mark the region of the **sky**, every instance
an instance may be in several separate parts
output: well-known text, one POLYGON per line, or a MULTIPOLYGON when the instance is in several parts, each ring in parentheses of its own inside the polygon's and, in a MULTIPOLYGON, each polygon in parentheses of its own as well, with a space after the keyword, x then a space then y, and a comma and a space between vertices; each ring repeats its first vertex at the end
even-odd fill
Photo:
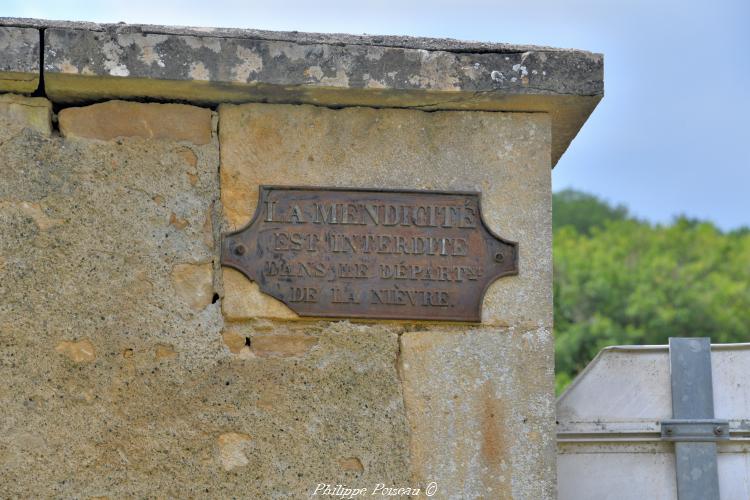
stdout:
POLYGON ((279 0, 143 1, 90 2, 57 0, 13 0, 0 2, 0 16, 72 20, 265 29, 270 30, 407 35, 577 48, 605 54, 605 96, 553 171, 553 189, 575 188, 593 193, 613 203, 626 205, 634 215, 658 223, 669 223, 676 214, 709 220, 726 230, 750 225, 750 70, 750 0, 512 0, 418 0, 382 1, 279 0))

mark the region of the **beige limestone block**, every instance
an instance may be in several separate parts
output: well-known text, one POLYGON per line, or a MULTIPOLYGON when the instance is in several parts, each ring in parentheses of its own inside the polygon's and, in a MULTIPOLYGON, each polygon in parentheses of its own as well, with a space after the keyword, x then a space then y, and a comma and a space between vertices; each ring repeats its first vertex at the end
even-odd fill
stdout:
POLYGON ((279 325, 277 329, 279 333, 259 333, 254 329, 244 324, 239 323, 227 325, 222 333, 222 340, 231 353, 241 355, 238 357, 245 358, 257 357, 264 358, 272 358, 276 357, 287 358, 302 357, 308 354, 319 343, 316 336, 307 334, 303 331, 290 331, 279 325))
POLYGON ((186 141, 201 145, 211 142, 211 109, 179 104, 142 103, 121 101, 108 101, 90 106, 65 108, 59 114, 60 133, 65 137, 111 140, 120 137, 137 137, 175 141, 186 141))
POLYGON ((318 343, 318 338, 299 330, 288 330, 279 325, 276 333, 259 333, 243 324, 231 324, 226 326, 222 334, 222 340, 232 354, 238 354, 242 357, 252 357, 257 356, 262 358, 269 357, 293 358, 307 355, 318 343))
MULTIPOLYGON (((435 112, 395 109, 349 108, 337 110, 313 106, 246 104, 220 106, 221 193, 226 230, 238 229, 249 223, 256 208, 259 184, 481 191, 482 195, 482 213, 490 228, 503 237, 519 243, 519 275, 499 279, 486 291, 482 323, 498 325, 552 326, 551 206, 550 171, 550 124, 548 115, 542 114, 449 111, 435 112)), ((267 297, 239 273, 224 269, 225 292, 223 311, 228 319, 237 320, 261 317, 276 318, 293 318, 294 314, 278 302, 267 297)))
POLYGON ((253 385, 241 367, 226 368, 230 355, 218 346, 223 323, 218 302, 193 313, 175 290, 170 275, 175 264, 211 262, 215 257, 213 247, 206 247, 202 226, 218 193, 218 144, 214 138, 208 145, 188 145, 198 159, 194 167, 176 154, 186 143, 133 137, 120 141, 71 140, 26 129, 10 134, 0 128, 0 378, 0 406, 2 410, 0 498, 85 498, 106 495, 112 498, 174 498, 242 496, 246 485, 231 478, 215 478, 225 472, 216 462, 214 449, 217 435, 237 429, 226 418, 232 412, 257 411, 253 399, 232 410, 225 401, 243 401, 238 389, 253 385), (178 356, 156 359, 156 344, 171 345, 178 356), (171 212, 190 223, 182 230, 168 223, 171 212), (187 170, 199 176, 194 187, 185 176, 187 170))
POLYGON ((402 334, 399 366, 403 385, 404 399, 411 430, 410 441, 412 480, 424 486, 431 481, 438 481, 440 498, 555 498, 555 450, 553 340, 550 331, 543 329, 525 331, 513 329, 485 328, 462 331, 446 328, 427 331, 409 332, 402 334))
MULTIPOLYGON (((44 98, 38 97, 28 97, 12 94, 0 94, 0 121, 5 129, 19 130, 23 128, 28 128, 48 136, 52 130, 52 106, 51 102, 44 98)), ((8 134, 7 130, 3 130, 2 135, 8 134)))
POLYGON ((222 303, 222 311, 227 320, 239 320, 258 317, 278 319, 294 319, 300 317, 280 301, 260 291, 258 285, 251 281, 238 271, 224 267, 222 271, 224 292, 222 303))
POLYGON ((194 310, 199 311, 203 309, 212 302, 213 296, 213 267, 211 263, 203 264, 178 264, 173 267, 171 275, 174 288, 176 293, 194 310))

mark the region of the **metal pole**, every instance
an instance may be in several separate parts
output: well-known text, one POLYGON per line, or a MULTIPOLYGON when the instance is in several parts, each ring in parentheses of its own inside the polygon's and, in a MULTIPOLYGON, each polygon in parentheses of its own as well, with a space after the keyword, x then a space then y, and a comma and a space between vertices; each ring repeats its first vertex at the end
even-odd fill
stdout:
POLYGON ((665 438, 675 441, 677 488, 679 500, 720 500, 717 464, 717 439, 728 438, 728 429, 723 422, 714 420, 710 338, 669 338, 673 421, 662 423, 665 438), (688 432, 679 432, 692 424, 692 429, 700 429, 705 436, 701 439, 684 439, 679 436, 688 432))

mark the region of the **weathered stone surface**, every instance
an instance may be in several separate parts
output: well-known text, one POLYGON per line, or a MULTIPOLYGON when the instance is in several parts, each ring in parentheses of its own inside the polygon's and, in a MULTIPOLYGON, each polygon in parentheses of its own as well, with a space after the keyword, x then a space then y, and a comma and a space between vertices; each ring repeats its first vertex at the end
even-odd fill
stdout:
MULTIPOLYGON (((209 262, 204 264, 178 264, 173 267, 171 274, 173 285, 176 293, 194 310, 199 311, 203 309, 212 302, 214 292, 213 285, 213 265, 209 262)), ((181 226, 177 229, 183 229, 181 226)))
POLYGON ((45 35, 45 74, 59 74, 142 78, 288 86, 300 85, 371 89, 475 91, 500 90, 509 93, 534 93, 555 92, 573 95, 596 95, 601 93, 601 56, 587 52, 527 46, 503 51, 463 52, 447 51, 440 48, 422 49, 356 43, 341 44, 320 41, 303 45, 293 41, 216 36, 212 33, 172 34, 153 33, 126 26, 116 26, 108 30, 48 28, 45 35), (83 58, 82 46, 89 58, 83 58))
POLYGON ((96 357, 96 353, 93 345, 87 338, 79 341, 61 341, 55 348, 56 352, 63 354, 76 363, 92 362, 96 357))
POLYGON ((46 30, 45 69, 48 96, 59 105, 114 97, 220 103, 218 141, 215 112, 195 106, 114 101, 59 111, 61 137, 51 133, 51 102, 8 95, 0 97, 0 362, 0 406, 0 498, 125 498, 297 498, 311 495, 317 483, 410 486, 438 482, 437 498, 550 498, 554 496, 554 439, 551 268, 550 168, 601 97, 601 56, 578 51, 398 37, 369 37, 11 20, 0 25, 46 30), (217 267, 218 233, 245 225, 256 208, 258 184, 280 184, 480 191, 487 226, 520 245, 520 274, 497 281, 485 294, 482 326, 389 321, 356 323, 303 320, 237 272, 217 267))
POLYGON ((30 93, 35 91, 39 84, 40 66, 40 33, 38 29, 7 26, 0 26, 0 92, 9 92, 30 93))
POLYGON ((364 467, 361 461, 356 457, 346 457, 348 458, 340 459, 339 463, 342 469, 346 471, 360 472, 364 472, 364 467))
MULTIPOLYGON (((178 104, 139 103, 120 101, 110 101, 89 106, 64 108, 59 114, 60 133, 65 137, 72 137, 108 140, 120 137, 140 137, 148 139, 161 139, 175 141, 185 141, 200 145, 208 144, 211 140, 211 120, 212 114, 210 109, 178 104)), ((194 166, 194 159, 187 156, 182 149, 179 154, 194 166)))
POLYGON ((50 135, 52 128, 52 105, 47 99, 38 97, 26 97, 13 94, 0 94, 0 119, 3 123, 3 129, 0 133, 0 137, 6 137, 14 134, 25 128, 29 128, 45 135, 50 135))
POLYGON ((530 45, 458 40, 447 38, 438 38, 395 35, 357 35, 342 33, 322 33, 291 31, 276 31, 240 28, 171 26, 144 24, 129 24, 121 23, 113 24, 78 21, 52 20, 28 18, 0 17, 0 26, 9 26, 42 29, 52 28, 100 31, 111 31, 127 33, 150 33, 154 34, 208 36, 220 38, 243 38, 274 41, 284 41, 307 45, 318 43, 333 45, 354 45, 377 46, 428 50, 437 50, 460 53, 516 53, 538 49, 553 51, 565 51, 569 49, 530 45))
POLYGON ((168 344, 157 344, 155 347, 155 359, 159 360, 160 359, 177 357, 177 353, 172 345, 168 344))
POLYGON ((275 356, 284 357, 298 357, 303 356, 309 352, 317 343, 317 339, 308 336, 300 335, 270 334, 272 335, 259 335, 255 336, 251 345, 252 352, 258 356, 265 357, 271 357, 275 356))
POLYGON ((228 349, 234 354, 239 354, 243 352, 250 354, 251 352, 249 348, 250 341, 249 337, 245 337, 244 331, 236 331, 228 324, 227 327, 222 334, 222 338, 228 349))
POLYGON ((550 330, 543 328, 534 330, 481 328, 461 331, 445 328, 405 333, 401 336, 400 368, 406 408, 411 431, 410 457, 414 483, 424 485, 439 477, 440 498, 511 498, 550 499, 555 497, 555 446, 553 340, 550 330))
POLYGON ((230 432, 219 435, 218 441, 219 451, 222 465, 225 470, 230 471, 236 468, 246 466, 249 462, 246 453, 252 440, 250 436, 240 433, 230 432))
POLYGON ((68 102, 97 99, 146 97, 185 100, 198 103, 247 102, 306 103, 333 106, 416 107, 424 109, 466 109, 500 111, 547 112, 552 116, 553 164, 557 161, 603 94, 602 55, 579 51, 526 46, 478 44, 423 39, 280 34, 216 30, 183 30, 161 27, 114 25, 54 25, 45 29, 45 85, 47 94, 55 101, 68 102))
MULTIPOLYGON (((227 229, 239 229, 250 220, 257 204, 258 185, 263 184, 399 188, 482 191, 482 213, 490 228, 505 238, 520 242, 520 275, 497 280, 485 294, 482 322, 497 325, 521 325, 527 328, 550 327, 552 319, 551 270, 550 145, 549 118, 543 114, 460 112, 424 112, 412 110, 353 108, 338 110, 309 106, 248 104, 220 106, 221 178, 222 200, 227 229)), ((225 295, 223 309, 225 316, 232 320, 255 318, 295 318, 285 305, 259 292, 257 287, 236 271, 223 269, 225 295)))
POLYGON ((391 325, 353 325, 346 322, 327 322, 292 325, 254 323, 229 325, 224 333, 225 351, 232 359, 215 368, 219 372, 211 377, 229 384, 210 400, 218 405, 215 412, 226 412, 224 432, 247 434, 252 440, 228 438, 218 444, 219 466, 237 473, 231 476, 221 475, 221 481, 232 476, 232 484, 242 489, 222 491, 246 498, 269 498, 276 497, 307 498, 319 482, 371 485, 382 482, 405 485, 409 483, 409 435, 400 383, 397 372, 398 336, 402 329, 391 325))
POLYGON ((227 420, 223 405, 228 388, 221 360, 228 357, 221 345, 221 317, 218 302, 195 311, 174 290, 170 271, 179 264, 211 264, 215 247, 204 242, 203 224, 212 202, 218 195, 218 146, 216 141, 202 146, 189 144, 198 161, 189 166, 179 152, 187 146, 173 141, 127 138, 117 141, 65 140, 27 127, 6 135, 5 118, 0 114, 0 214, 0 378, 0 406, 4 409, 0 421, 0 498, 176 497, 225 496, 220 488, 238 491, 233 478, 214 479, 224 471, 215 449, 217 436, 239 426, 227 420), (189 223, 179 230, 168 222, 172 212, 189 223), (199 180, 192 186, 184 172, 195 172, 199 180))
POLYGON ((285 320, 299 318, 297 314, 292 311, 284 304, 275 298, 261 292, 257 284, 250 281, 238 271, 228 268, 222 268, 224 296, 222 303, 222 309, 226 320, 240 320, 259 317, 264 318, 285 320))
MULTIPOLYGON (((482 191, 482 212, 491 230, 520 244, 519 275, 498 280, 486 293, 482 327, 424 325, 425 331, 409 331, 409 325, 385 327, 395 333, 407 329, 401 336, 399 364, 410 435, 410 481, 401 484, 425 487, 432 481, 438 481, 440 498, 553 498, 555 485, 551 271, 550 170, 550 121, 544 114, 461 112, 431 112, 354 108, 335 110, 309 106, 250 104, 220 106, 221 186, 225 229, 238 229, 253 217, 260 184, 339 186, 482 191)), ((224 344, 239 359, 310 357, 323 347, 279 331, 279 320, 295 318, 282 304, 261 294, 257 287, 236 271, 224 268, 224 317, 238 322, 225 329, 224 344), (247 335, 242 330, 265 327, 269 333, 247 335)), ((354 474, 368 473, 369 461, 355 452, 340 458, 339 467, 354 474)), ((258 402, 263 407, 273 407, 273 394, 258 402)))
POLYGON ((279 326, 281 333, 259 333, 254 330, 251 338, 247 325, 239 324, 231 324, 226 326, 222 336, 224 342, 232 354, 239 354, 243 357, 305 357, 318 343, 317 337, 308 335, 303 332, 286 332, 286 326, 279 326))
POLYGON ((397 368, 399 326, 389 325, 354 326, 345 322, 280 324, 260 320, 224 326, 217 303, 212 303, 209 285, 215 248, 213 240, 206 242, 205 219, 218 195, 218 146, 215 140, 204 146, 130 136, 113 141, 49 137, 27 128, 8 136, 0 146, 0 228, 5 237, 0 240, 0 379, 2 474, 0 496, 9 498, 70 497, 266 498, 307 496, 319 481, 408 484, 408 428, 397 368), (188 223, 176 228, 173 216, 188 223))
POLYGON ((57 219, 49 217, 46 212, 39 203, 31 203, 26 201, 10 200, 4 200, 0 202, 0 209, 16 212, 31 219, 40 231, 46 231, 52 227, 60 225, 64 223, 64 219, 57 219))

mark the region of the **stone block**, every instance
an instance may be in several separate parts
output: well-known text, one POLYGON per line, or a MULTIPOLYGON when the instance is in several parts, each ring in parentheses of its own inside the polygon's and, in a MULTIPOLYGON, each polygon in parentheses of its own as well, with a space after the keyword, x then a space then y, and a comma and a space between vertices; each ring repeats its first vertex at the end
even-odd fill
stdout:
MULTIPOLYGON (((225 470, 215 449, 217 436, 239 426, 226 418, 226 374, 218 361, 227 356, 220 347, 222 320, 218 303, 211 304, 215 242, 205 242, 204 223, 218 194, 218 146, 215 140, 205 145, 134 137, 106 142, 81 138, 74 141, 25 130, 0 140, 0 358, 0 402, 1 498, 175 497, 228 496, 220 491, 231 478, 214 479, 225 470), (198 266, 200 278, 186 296, 195 298, 200 307, 194 307, 173 287, 172 270, 179 265, 198 266), (180 229, 169 222, 172 213, 188 223, 180 229), (196 163, 185 161, 185 147, 194 152, 196 163), (193 184, 185 173, 198 176, 193 184)), ((37 98, 44 113, 49 113, 48 102, 37 98)))
POLYGON ((65 108, 59 114, 60 133, 65 137, 109 140, 121 137, 136 137, 174 141, 185 141, 200 145, 208 144, 211 140, 212 132, 212 114, 210 109, 178 104, 143 103, 120 101, 109 101, 88 106, 65 108))
POLYGON ((0 94, 0 122, 2 125, 0 133, 0 137, 8 137, 16 134, 25 128, 33 130, 44 135, 50 135, 52 130, 52 104, 47 99, 39 97, 28 97, 11 94, 0 94))
MULTIPOLYGON (((503 237, 520 243, 519 275, 498 280, 488 290, 484 300, 483 323, 503 326, 520 325, 526 328, 551 327, 552 309, 550 154, 550 117, 542 114, 468 112, 426 112, 411 110, 361 108, 332 109, 310 106, 248 104, 220 106, 221 192, 226 229, 238 229, 249 222, 256 208, 259 185, 303 185, 481 191, 483 215, 490 228, 503 237)), ((228 320, 259 318, 291 319, 296 316, 279 302, 259 292, 258 288, 236 271, 224 269, 224 314, 228 320)))
POLYGON ((410 451, 412 482, 424 486, 439 477, 440 498, 513 498, 550 499, 555 497, 555 446, 553 344, 552 331, 543 328, 525 331, 513 328, 435 329, 401 334, 400 368, 407 416, 410 426, 410 451))
POLYGON ((279 326, 280 332, 259 332, 254 329, 242 324, 228 324, 222 335, 223 340, 230 352, 234 354, 240 354, 244 357, 305 357, 318 343, 318 338, 298 331, 287 332, 283 326, 279 326))
POLYGON ((216 366, 205 389, 216 381, 215 394, 208 396, 209 416, 224 412, 224 425, 217 439, 216 459, 205 469, 218 468, 217 483, 225 482, 224 495, 257 498, 281 497, 308 498, 318 483, 374 485, 385 481, 400 484, 409 484, 409 431, 397 368, 399 329, 388 325, 355 325, 345 322, 311 322, 295 325, 230 324, 226 326, 223 338, 229 359, 216 366))
POLYGON ((39 85, 40 65, 40 33, 39 29, 11 26, 0 26, 0 92, 33 93, 39 85))
POLYGON ((456 109, 549 113, 552 119, 552 164, 556 162, 603 95, 603 56, 583 51, 516 45, 478 43, 406 37, 381 37, 264 32, 253 30, 193 29, 158 26, 98 25, 91 23, 50 23, 45 28, 45 85, 47 93, 54 101, 68 102, 145 97, 186 101, 200 104, 232 102, 304 103, 331 106, 414 107, 433 110, 456 109))
POLYGON ((261 292, 257 284, 250 281, 240 272, 230 268, 222 268, 224 296, 222 303, 222 310, 225 318, 229 321, 235 321, 256 318, 279 319, 283 320, 299 318, 297 314, 292 311, 284 304, 275 298, 261 292))

